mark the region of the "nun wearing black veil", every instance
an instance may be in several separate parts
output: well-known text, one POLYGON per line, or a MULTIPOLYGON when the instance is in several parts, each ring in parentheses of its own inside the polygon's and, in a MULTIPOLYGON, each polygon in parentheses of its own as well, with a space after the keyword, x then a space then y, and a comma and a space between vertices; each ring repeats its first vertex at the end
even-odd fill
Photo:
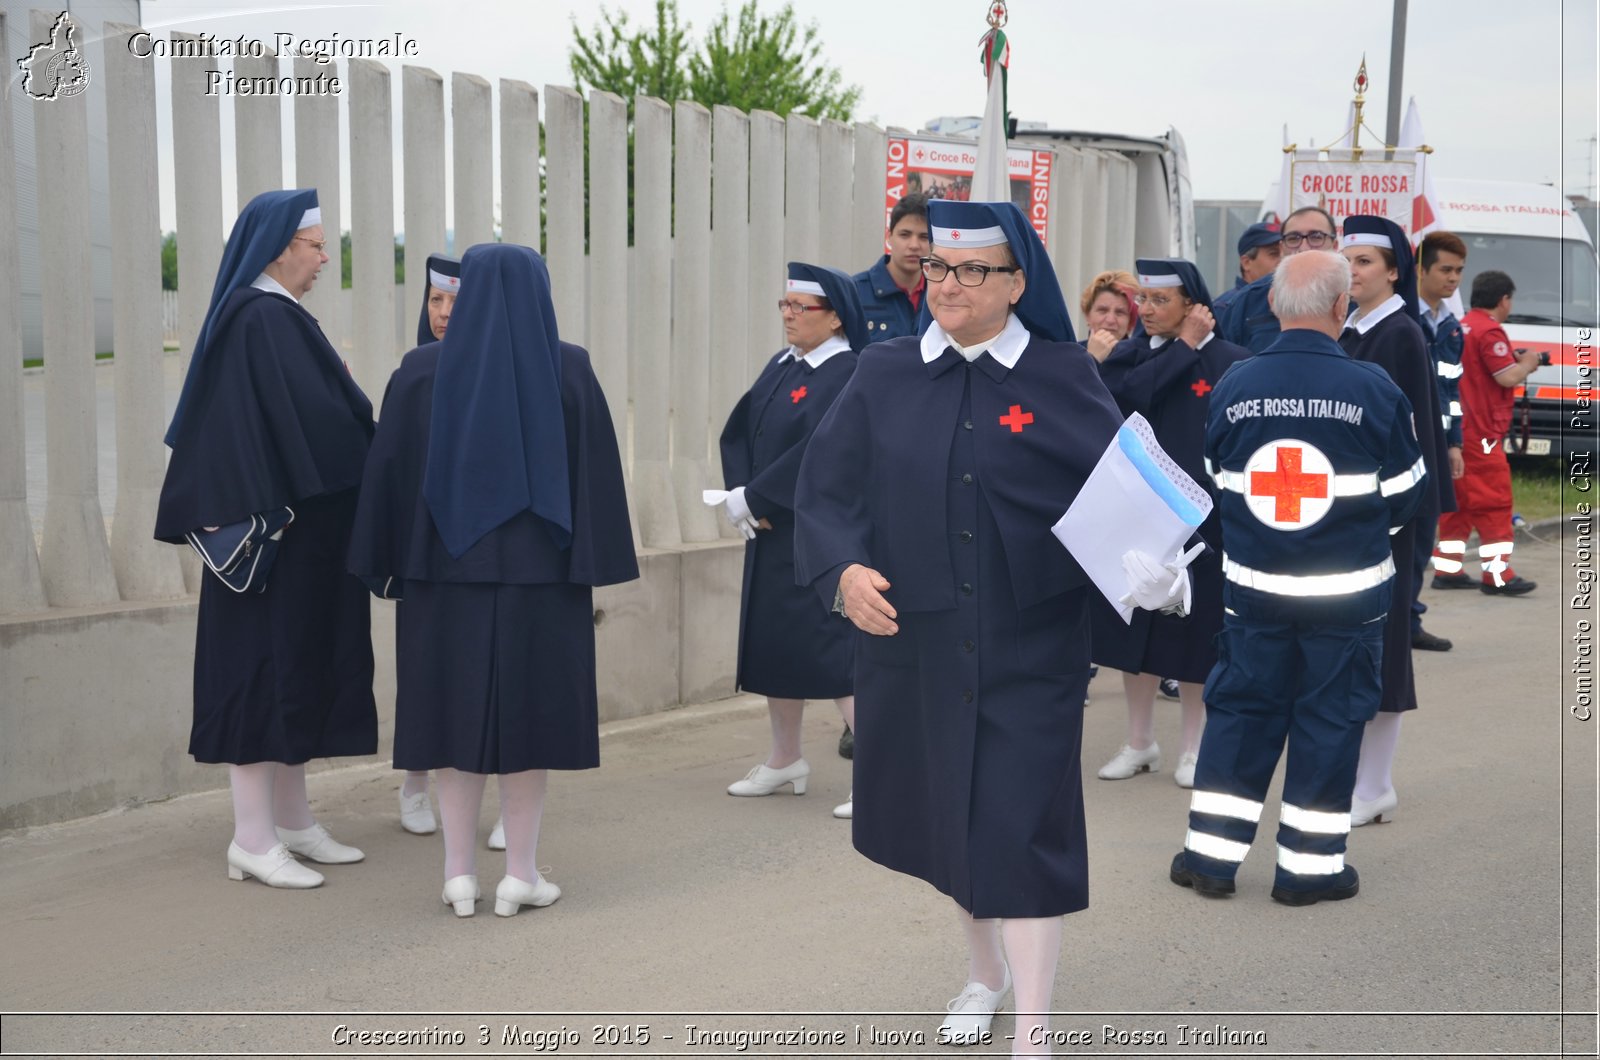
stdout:
POLYGON ((460 292, 444 340, 411 350, 390 379, 366 472, 350 552, 350 569, 377 592, 397 600, 397 688, 394 765, 405 770, 435 770, 445 843, 444 902, 466 918, 480 896, 475 867, 476 826, 487 775, 498 774, 506 847, 506 872, 495 891, 497 915, 514 916, 522 906, 548 906, 561 892, 535 865, 548 769, 594 769, 599 760, 592 588, 638 577, 615 432, 586 351, 559 340, 545 261, 526 246, 485 244, 471 247, 462 258, 460 292))
POLYGON ((156 539, 194 545, 206 562, 198 613, 190 753, 201 763, 229 763, 235 832, 226 857, 231 878, 254 877, 274 888, 320 886, 324 878, 291 855, 329 864, 361 861, 363 852, 335 841, 313 817, 306 797, 305 764, 311 758, 375 754, 377 744, 369 602, 360 582, 346 574, 344 560, 361 474, 373 429, 371 406, 312 316, 299 303, 328 259, 315 189, 266 192, 248 203, 235 223, 166 440, 172 451, 157 512, 156 539))

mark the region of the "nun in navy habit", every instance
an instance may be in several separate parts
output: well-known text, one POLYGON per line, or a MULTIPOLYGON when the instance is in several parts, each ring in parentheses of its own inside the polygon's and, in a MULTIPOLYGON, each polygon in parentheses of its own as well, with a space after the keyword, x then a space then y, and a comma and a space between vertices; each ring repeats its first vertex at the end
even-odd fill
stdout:
POLYGON ((933 250, 924 263, 930 319, 922 334, 873 345, 816 432, 804 456, 795 494, 797 576, 857 625, 855 790, 862 792, 862 811, 852 823, 855 848, 881 865, 921 878, 954 900, 970 946, 968 984, 950 1005, 939 1040, 967 1045, 979 1041, 1015 980, 1019 1047, 1045 1028, 1064 915, 1087 907, 1085 832, 1079 768, 1082 712, 1090 664, 1087 575, 1050 533, 1123 422, 1087 351, 1074 341, 1065 303, 1045 250, 1022 213, 1010 203, 928 203, 933 250))
MULTIPOLYGON (((1145 333, 1117 345, 1100 363, 1100 375, 1124 415, 1138 412, 1149 421, 1162 448, 1196 481, 1214 494, 1215 488, 1203 466, 1204 431, 1212 387, 1232 364, 1251 355, 1248 349, 1228 343, 1215 333, 1209 292, 1195 265, 1182 259, 1139 259, 1136 264, 1140 289, 1136 299, 1145 333)), ((1217 659, 1213 642, 1223 623, 1220 514, 1216 508, 1198 530, 1211 549, 1192 562, 1193 606, 1186 617, 1135 609, 1129 624, 1101 597, 1090 603, 1094 663, 1122 671, 1129 716, 1126 744, 1098 772, 1100 779, 1117 780, 1160 768, 1161 754, 1154 732, 1154 703, 1161 677, 1177 680, 1182 712, 1182 743, 1173 778, 1180 787, 1191 788, 1204 719, 1203 685, 1217 659)))
POLYGON ((1405 394, 1414 409, 1425 469, 1438 491, 1390 540, 1395 564, 1394 600, 1385 629, 1380 712, 1366 725, 1352 803, 1352 826, 1364 825, 1381 816, 1392 814, 1397 801, 1392 782, 1392 768, 1400 731, 1401 713, 1416 709, 1410 629, 1410 601, 1415 598, 1413 555, 1418 540, 1418 520, 1456 509, 1433 365, 1419 317, 1414 256, 1404 230, 1387 218, 1359 215, 1345 218, 1341 248, 1352 269, 1351 298, 1355 304, 1339 343, 1353 359, 1381 365, 1405 394))
MULTIPOLYGON (((765 796, 789 784, 796 795, 805 793, 810 767, 801 754, 801 728, 805 699, 834 699, 848 727, 853 724, 854 628, 796 581, 794 560, 795 484, 805 446, 853 372, 868 331, 855 286, 847 273, 790 261, 784 295, 778 302, 789 346, 772 357, 750 390, 737 403, 722 433, 720 447, 726 489, 725 514, 747 537, 741 600, 737 683, 743 690, 767 696, 773 739, 768 758, 727 789, 732 796, 765 796)), ((834 808, 835 817, 850 818, 853 804, 848 800, 834 808)))
MULTIPOLYGON (((446 332, 455 301, 460 289, 460 260, 441 254, 430 254, 426 260, 422 302, 417 329, 417 347, 441 340, 446 332)), ((407 771, 399 794, 400 818, 403 829, 412 834, 432 834, 438 827, 428 794, 429 774, 426 770, 407 771)), ((497 848, 503 850, 503 840, 497 848)))
POLYGON ((198 617, 190 753, 201 763, 229 763, 236 826, 227 859, 232 878, 251 876, 276 887, 315 887, 324 877, 290 855, 327 863, 359 862, 361 850, 338 843, 313 819, 306 797, 304 765, 311 758, 373 754, 378 746, 368 600, 360 582, 346 574, 344 561, 361 473, 373 429, 371 406, 315 320, 299 303, 328 259, 315 189, 266 192, 248 203, 234 224, 166 440, 172 451, 157 511, 155 538, 175 543, 244 525, 255 516, 293 518, 278 537, 272 566, 240 592, 210 569, 202 577, 198 617))
POLYGON ((536 251, 513 244, 480 244, 462 258, 460 291, 445 338, 408 352, 389 383, 364 478, 349 567, 382 594, 397 599, 395 766, 407 770, 436 770, 445 845, 445 903, 469 917, 479 896, 475 867, 476 825, 487 774, 498 774, 506 844, 506 874, 496 890, 496 914, 510 917, 523 905, 548 906, 561 892, 536 867, 536 850, 548 769, 590 769, 599 765, 593 588, 638 577, 614 427, 586 350, 559 340, 546 265, 536 251))

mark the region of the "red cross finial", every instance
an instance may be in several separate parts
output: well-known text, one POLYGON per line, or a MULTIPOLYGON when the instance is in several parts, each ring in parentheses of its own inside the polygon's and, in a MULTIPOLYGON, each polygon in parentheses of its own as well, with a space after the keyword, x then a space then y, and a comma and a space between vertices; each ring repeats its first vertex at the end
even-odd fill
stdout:
POLYGON ((1034 423, 1034 414, 1030 412, 1023 412, 1020 405, 1011 405, 1008 414, 999 418, 999 424, 1010 427, 1011 433, 1020 433, 1025 425, 1034 423))
POLYGON ((789 395, 793 404, 798 404, 801 400, 807 396, 807 388, 803 385, 797 389, 791 391, 789 395))
POLYGON ((1203 378, 1191 385, 1190 389, 1194 392, 1197 397, 1203 397, 1214 388, 1203 378))
POLYGON ((1249 495, 1274 499, 1274 518, 1280 522, 1299 522, 1301 518, 1301 500, 1308 498, 1328 498, 1329 475, 1302 472, 1303 449, 1285 446, 1277 449, 1277 465, 1272 471, 1254 471, 1250 473, 1249 495))

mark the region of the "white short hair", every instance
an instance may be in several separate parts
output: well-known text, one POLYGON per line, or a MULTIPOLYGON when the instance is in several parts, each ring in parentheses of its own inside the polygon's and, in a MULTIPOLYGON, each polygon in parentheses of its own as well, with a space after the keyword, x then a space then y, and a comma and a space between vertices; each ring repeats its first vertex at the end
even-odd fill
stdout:
POLYGON ((1346 257, 1335 251, 1309 251, 1285 257, 1274 270, 1271 292, 1273 313, 1282 321, 1317 318, 1327 315, 1337 299, 1349 292, 1352 270, 1346 257))

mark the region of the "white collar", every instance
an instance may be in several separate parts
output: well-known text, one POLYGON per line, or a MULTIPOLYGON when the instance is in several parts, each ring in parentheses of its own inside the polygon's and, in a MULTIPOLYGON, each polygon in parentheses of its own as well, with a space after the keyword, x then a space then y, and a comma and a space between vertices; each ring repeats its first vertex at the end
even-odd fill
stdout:
POLYGON ((819 367, 830 358, 851 348, 847 339, 839 336, 831 336, 801 357, 797 357, 795 349, 792 345, 780 356, 779 363, 784 363, 792 359, 802 359, 813 369, 819 367))
MULTIPOLYGON (((1150 344, 1152 349, 1158 349, 1170 340, 1165 337, 1150 336, 1150 344)), ((1197 351, 1204 348, 1215 336, 1214 330, 1207 333, 1207 334, 1195 348, 1197 351)))
POLYGON ((1008 316, 1005 328, 994 338, 964 348, 953 340, 935 320, 921 338, 921 355, 925 363, 931 363, 940 357, 946 348, 953 348, 969 362, 974 361, 985 351, 996 361, 1009 370, 1013 369, 1031 340, 1031 333, 1014 313, 1008 316))
POLYGON ((299 299, 295 298, 282 284, 263 271, 249 286, 271 293, 280 294, 299 304, 299 299))
POLYGON ((1354 328, 1359 335, 1364 335, 1380 322, 1397 311, 1403 310, 1405 303, 1403 298, 1398 294, 1392 294, 1389 299, 1358 319, 1359 309, 1352 311, 1345 324, 1346 328, 1354 328))

